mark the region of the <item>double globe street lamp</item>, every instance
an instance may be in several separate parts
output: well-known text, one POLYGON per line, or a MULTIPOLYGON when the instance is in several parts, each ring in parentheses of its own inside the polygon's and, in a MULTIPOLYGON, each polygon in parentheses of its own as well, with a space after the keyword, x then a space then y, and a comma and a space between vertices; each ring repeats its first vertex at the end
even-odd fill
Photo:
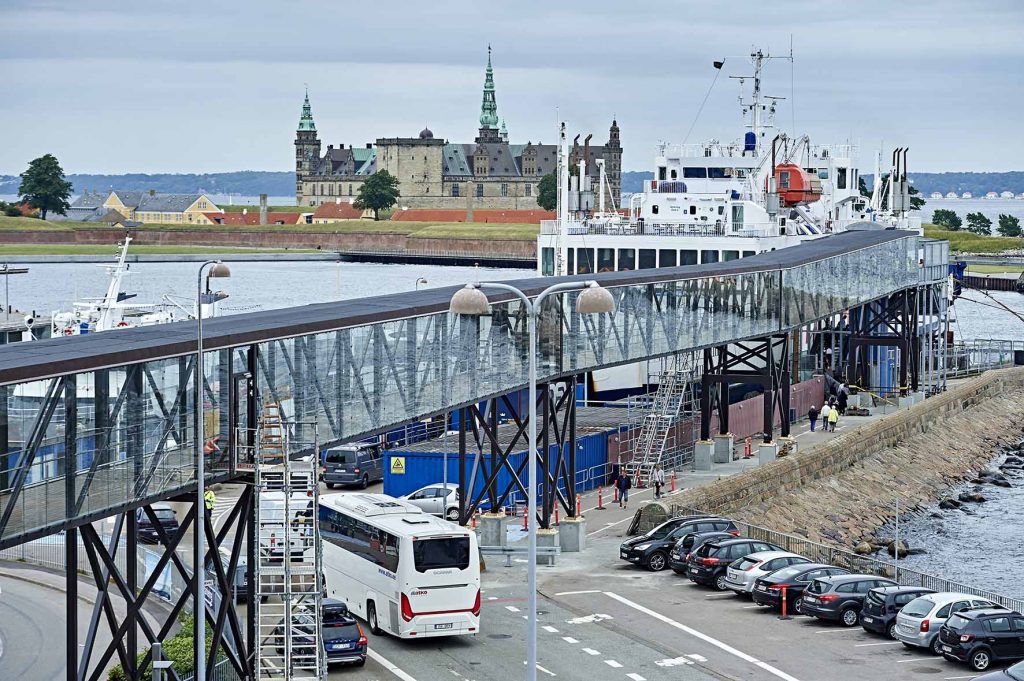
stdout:
POLYGON ((527 681, 536 681, 537 653, 536 649, 537 633, 537 599, 536 595, 537 541, 536 527, 537 507, 537 479, 536 462, 537 440, 536 412, 537 394, 537 321, 543 301, 551 294, 573 291, 581 291, 576 301, 576 312, 580 314, 606 314, 614 311, 615 303, 611 293, 592 280, 560 283, 548 287, 532 300, 520 289, 504 283, 484 283, 468 284, 454 294, 450 302, 450 313, 459 315, 484 316, 490 314, 490 302, 482 289, 493 289, 514 293, 522 302, 528 318, 528 399, 529 408, 528 425, 528 516, 530 520, 528 535, 528 550, 527 681))

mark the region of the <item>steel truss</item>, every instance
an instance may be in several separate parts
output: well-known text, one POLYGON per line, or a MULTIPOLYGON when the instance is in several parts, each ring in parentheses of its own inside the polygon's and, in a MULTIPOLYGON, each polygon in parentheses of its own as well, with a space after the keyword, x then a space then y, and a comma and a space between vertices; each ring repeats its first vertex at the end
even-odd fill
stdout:
MULTIPOLYGON (((529 417, 519 415, 506 394, 486 401, 483 408, 476 404, 461 408, 459 416, 459 445, 458 474, 460 524, 465 525, 476 511, 486 504, 492 511, 512 507, 514 498, 527 499, 527 483, 524 478, 529 452, 517 462, 514 457, 528 441, 529 417), (510 440, 499 438, 498 408, 501 403, 513 419, 504 427, 515 429, 510 440), (509 480, 499 491, 498 478, 502 470, 508 474, 509 480), (467 456, 474 457, 467 471, 467 456)), ((537 384, 537 412, 539 417, 537 462, 540 478, 538 521, 542 529, 548 529, 557 504, 570 517, 576 516, 576 433, 575 376, 557 382, 537 384)))
POLYGON ((772 442, 774 427, 774 415, 778 411, 781 421, 781 437, 788 437, 790 433, 789 409, 790 391, 789 345, 790 339, 787 333, 705 349, 703 353, 703 369, 701 401, 701 440, 711 439, 711 417, 714 410, 718 410, 720 434, 729 433, 729 383, 757 383, 763 387, 764 409, 763 440, 766 444, 772 442))
POLYGON ((849 317, 850 334, 848 338, 847 351, 848 377, 852 384, 864 389, 871 389, 868 347, 896 347, 899 352, 899 394, 904 397, 910 392, 917 392, 919 385, 920 351, 920 338, 918 332, 919 302, 919 288, 910 288, 850 310, 849 317))

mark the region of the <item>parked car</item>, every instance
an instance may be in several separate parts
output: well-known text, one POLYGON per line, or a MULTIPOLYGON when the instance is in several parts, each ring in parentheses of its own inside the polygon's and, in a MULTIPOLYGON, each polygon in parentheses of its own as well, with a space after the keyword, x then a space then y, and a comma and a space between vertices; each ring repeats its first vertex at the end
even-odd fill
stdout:
POLYGON ((995 607, 962 611, 951 615, 940 629, 940 645, 942 654, 949 660, 968 663, 975 671, 985 671, 994 662, 1008 661, 1024 659, 1024 614, 1001 607, 995 607))
POLYGON ((346 604, 341 601, 327 598, 323 602, 322 625, 321 629, 323 644, 328 664, 353 664, 357 666, 364 666, 367 656, 368 640, 357 621, 349 612, 346 604))
POLYGON ((1024 681, 1024 662, 1020 662, 1000 671, 987 673, 976 677, 971 681, 1024 681))
POLYGON ((787 611, 799 612, 805 588, 816 578, 845 574, 849 574, 849 570, 840 567, 818 563, 803 563, 780 569, 768 575, 756 579, 751 595, 755 604, 781 609, 783 592, 785 591, 787 611))
POLYGON ((951 615, 967 609, 993 607, 997 605, 986 599, 971 594, 948 592, 940 592, 922 596, 905 605, 896 618, 896 636, 905 646, 928 648, 936 655, 942 655, 938 636, 940 628, 951 615))
POLYGON ((756 579, 788 566, 796 564, 809 563, 808 559, 800 555, 784 551, 766 551, 753 553, 737 559, 728 565, 726 572, 725 586, 739 595, 749 596, 753 588, 756 579))
POLYGON ((458 486, 450 483, 446 486, 442 482, 425 486, 399 498, 420 508, 425 512, 433 515, 443 517, 453 522, 459 522, 459 505, 458 486))
POLYGON ((372 482, 383 480, 384 473, 382 456, 380 448, 377 444, 358 443, 337 446, 324 451, 322 478, 328 488, 333 488, 337 485, 346 486, 358 486, 364 489, 372 482))
POLYGON ((712 585, 720 591, 726 590, 726 572, 728 565, 737 559, 755 552, 770 551, 781 551, 782 548, 768 542, 746 538, 738 538, 730 540, 707 542, 691 554, 687 564, 687 571, 689 579, 697 584, 712 585))
POLYGON ((660 541, 670 534, 678 526, 685 522, 705 517, 705 516, 688 515, 672 518, 642 535, 624 541, 620 546, 620 559, 626 560, 634 564, 643 564, 643 550, 635 550, 637 546, 653 541, 660 541))
POLYGON ((861 626, 867 631, 887 635, 896 640, 896 615, 904 606, 916 598, 934 591, 920 587, 892 586, 873 588, 868 592, 861 609, 861 626))
POLYGON ((669 554, 669 565, 676 574, 687 575, 687 563, 691 554, 709 541, 724 541, 735 537, 734 533, 714 531, 698 533, 691 532, 676 541, 669 554))
POLYGON ((739 532, 734 522, 726 518, 703 516, 690 516, 673 525, 669 531, 658 537, 645 537, 642 541, 635 543, 626 542, 622 545, 630 544, 624 556, 620 551, 620 557, 636 564, 642 565, 653 571, 660 571, 669 566, 670 553, 678 540, 691 533, 705 531, 716 531, 727 532, 732 537, 739 532))
MULTIPOLYGON (((156 519, 166 536, 171 537, 178 531, 179 525, 175 511, 167 504, 156 503, 151 506, 156 519)), ((143 508, 138 508, 136 512, 137 526, 137 537, 140 542, 159 543, 160 541, 157 529, 143 508)))
POLYGON ((812 581, 805 590, 799 612, 822 620, 837 621, 848 627, 856 626, 859 622, 862 605, 869 590, 877 587, 896 586, 895 582, 889 579, 867 574, 848 574, 817 578, 812 581))

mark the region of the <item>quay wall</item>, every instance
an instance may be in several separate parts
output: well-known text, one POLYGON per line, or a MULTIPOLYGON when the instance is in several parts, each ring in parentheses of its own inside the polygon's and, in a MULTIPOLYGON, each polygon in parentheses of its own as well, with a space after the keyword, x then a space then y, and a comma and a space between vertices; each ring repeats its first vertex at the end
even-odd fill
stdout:
POLYGON ((1019 441, 1024 430, 1019 415, 1024 393, 1024 367, 987 372, 911 407, 846 432, 802 452, 676 496, 672 505, 728 515, 758 525, 816 540, 850 546, 872 538, 875 530, 893 519, 895 494, 900 494, 902 511, 914 511, 942 496, 951 487, 971 479, 993 459, 997 446, 1019 441))

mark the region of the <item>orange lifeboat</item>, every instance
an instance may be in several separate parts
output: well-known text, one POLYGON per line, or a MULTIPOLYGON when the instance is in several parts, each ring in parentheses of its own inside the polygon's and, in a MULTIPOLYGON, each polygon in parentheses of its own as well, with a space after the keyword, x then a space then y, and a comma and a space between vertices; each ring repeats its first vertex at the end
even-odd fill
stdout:
POLYGON ((783 206, 792 206, 810 203, 818 200, 822 196, 821 182, 817 175, 809 173, 793 163, 784 163, 776 166, 774 170, 774 176, 776 188, 783 206))

